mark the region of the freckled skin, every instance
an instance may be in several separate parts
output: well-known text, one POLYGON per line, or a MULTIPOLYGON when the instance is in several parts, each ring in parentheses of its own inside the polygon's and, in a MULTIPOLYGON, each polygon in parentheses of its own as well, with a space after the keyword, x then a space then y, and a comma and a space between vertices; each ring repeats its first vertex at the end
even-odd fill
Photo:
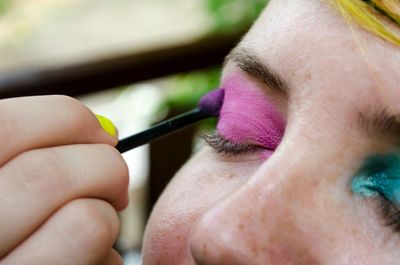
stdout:
MULTIPOLYGON (((388 265, 398 264, 400 259, 400 235, 385 227, 373 200, 358 198, 351 193, 351 179, 366 157, 377 152, 377 148, 391 147, 377 140, 373 141, 357 128, 358 111, 375 108, 379 104, 390 107, 394 111, 400 113, 398 86, 400 82, 400 50, 369 33, 354 27, 363 46, 363 53, 349 26, 329 5, 313 0, 271 0, 268 7, 239 45, 255 51, 264 63, 270 64, 287 82, 290 88, 289 100, 278 103, 286 120, 285 134, 278 148, 268 160, 255 155, 243 156, 230 159, 220 157, 207 147, 192 158, 177 174, 160 199, 153 212, 146 230, 144 245, 144 265, 162 264, 167 265, 270 265, 388 265)), ((253 85, 254 89, 261 89, 260 84, 242 72, 232 62, 224 67, 223 82, 233 74, 253 85)))

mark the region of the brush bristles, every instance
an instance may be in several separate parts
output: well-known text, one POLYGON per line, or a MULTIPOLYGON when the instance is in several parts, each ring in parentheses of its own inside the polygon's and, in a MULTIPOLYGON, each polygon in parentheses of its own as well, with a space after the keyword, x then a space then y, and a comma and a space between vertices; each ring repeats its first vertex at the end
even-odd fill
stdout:
POLYGON ((224 89, 220 88, 220 89, 215 90, 207 94, 202 97, 199 103, 199 108, 206 113, 210 115, 215 117, 219 116, 219 114, 223 104, 225 93, 224 89))

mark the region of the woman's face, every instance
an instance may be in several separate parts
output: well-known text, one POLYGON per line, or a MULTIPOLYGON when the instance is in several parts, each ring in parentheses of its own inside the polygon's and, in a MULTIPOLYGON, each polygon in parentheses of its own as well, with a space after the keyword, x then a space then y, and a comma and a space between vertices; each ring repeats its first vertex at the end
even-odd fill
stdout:
POLYGON ((147 228, 144 245, 144 264, 256 265, 279 264, 313 265, 350 264, 400 264, 400 233, 393 231, 400 227, 400 215, 397 211, 400 164, 395 158, 392 162, 389 177, 385 173, 386 154, 396 153, 400 128, 396 114, 400 114, 400 49, 391 45, 347 22, 329 5, 316 0, 272 0, 261 17, 229 57, 223 71, 222 84, 226 94, 218 125, 217 134, 209 139, 214 148, 206 147, 188 162, 175 177, 163 194, 153 212, 147 228))

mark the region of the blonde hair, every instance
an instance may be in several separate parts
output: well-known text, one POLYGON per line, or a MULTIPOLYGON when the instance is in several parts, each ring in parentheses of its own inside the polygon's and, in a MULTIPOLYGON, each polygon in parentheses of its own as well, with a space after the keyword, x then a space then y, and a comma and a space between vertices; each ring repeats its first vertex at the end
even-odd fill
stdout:
POLYGON ((384 39, 396 45, 400 46, 400 34, 388 25, 391 23, 400 27, 400 0, 336 0, 336 3, 341 12, 349 19, 355 20, 355 21, 368 30, 378 35, 384 39))

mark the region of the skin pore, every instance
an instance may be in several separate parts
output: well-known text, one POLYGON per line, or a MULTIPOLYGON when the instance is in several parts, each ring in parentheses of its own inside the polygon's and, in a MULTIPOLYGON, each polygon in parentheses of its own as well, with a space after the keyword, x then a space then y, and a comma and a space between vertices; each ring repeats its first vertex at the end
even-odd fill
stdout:
POLYGON ((400 257, 400 234, 387 225, 386 217, 376 207, 381 196, 365 198, 353 192, 352 181, 369 158, 377 154, 384 154, 396 150, 398 126, 383 126, 382 120, 395 122, 400 110, 400 96, 398 92, 400 61, 399 48, 354 25, 350 26, 329 4, 314 0, 271 0, 262 15, 228 59, 223 71, 222 84, 227 96, 222 110, 217 132, 232 142, 252 143, 262 147, 249 153, 230 155, 219 154, 207 146, 192 158, 176 175, 157 203, 147 227, 144 244, 144 264, 183 265, 199 264, 204 265, 267 265, 304 265, 355 265, 397 264, 400 257), (236 116, 248 115, 247 120, 258 111, 261 120, 255 121, 256 127, 270 135, 259 134, 246 119, 235 122, 224 117, 224 110, 236 116), (261 62, 264 70, 269 69, 269 73, 249 71, 255 62, 261 62), (234 54, 245 50, 247 61, 234 54), (271 78, 270 72, 284 82, 271 78), (267 157, 259 154, 273 150, 267 157))

